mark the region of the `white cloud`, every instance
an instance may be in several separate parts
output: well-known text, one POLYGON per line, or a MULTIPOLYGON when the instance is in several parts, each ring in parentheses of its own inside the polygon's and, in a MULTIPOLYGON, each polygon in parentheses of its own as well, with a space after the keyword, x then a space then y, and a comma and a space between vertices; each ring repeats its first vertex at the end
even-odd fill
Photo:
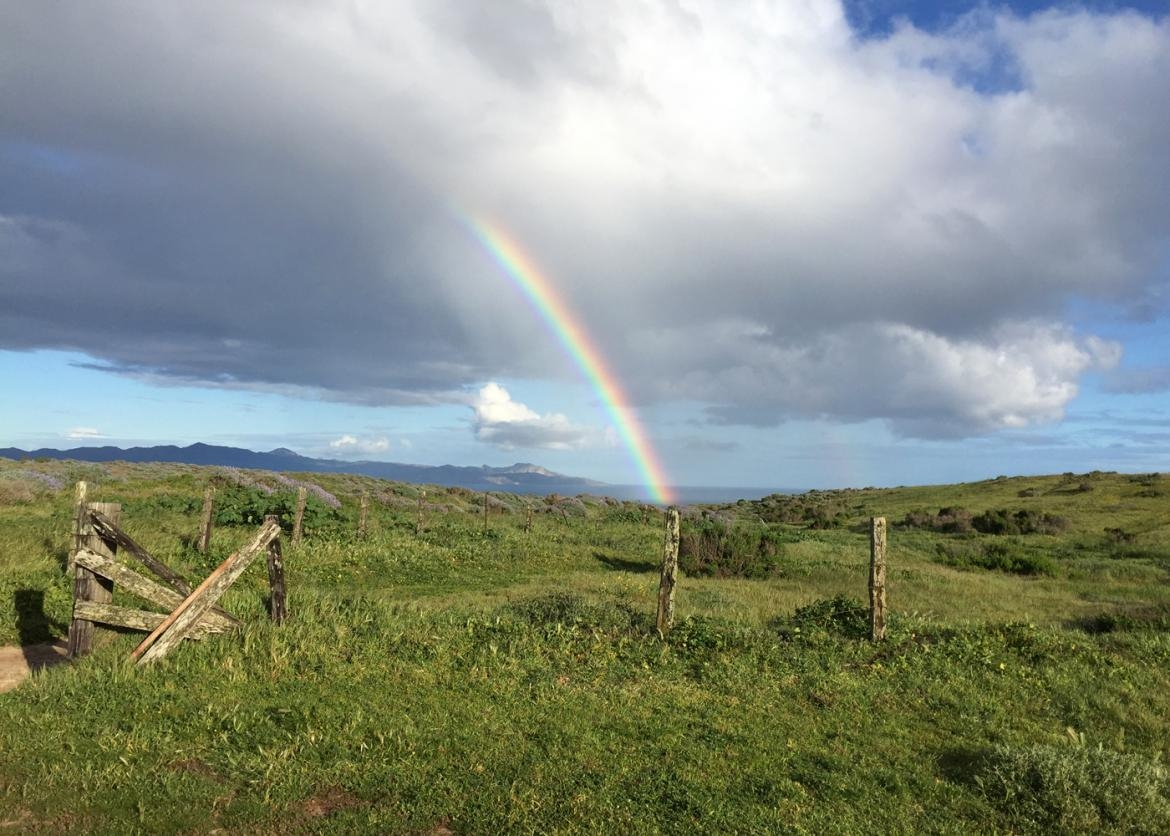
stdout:
POLYGON ((78 427, 70 430, 65 434, 65 437, 72 440, 86 440, 103 439, 109 437, 95 428, 83 427, 78 427))
MULTIPOLYGON (((637 403, 698 398, 720 422, 754 423, 811 414, 839 420, 886 417, 903 433, 966 434, 1058 419, 1088 370, 1108 365, 1108 351, 1064 320, 1071 300, 1124 308, 1146 304, 1170 239, 1170 96, 1170 20, 1062 9, 1026 17, 986 9, 940 35, 903 27, 885 40, 857 40, 835 0, 780 2, 569 0, 502 5, 490 14, 456 0, 399 0, 391 3, 252 6, 218 2, 138 8, 26 3, 1 30, 0 165, 8 215, 0 219, 0 347, 81 349, 118 370, 190 383, 328 396, 360 403, 434 403, 476 381, 576 375, 530 309, 449 209, 473 211, 508 228, 549 277, 637 403), (866 375, 881 360, 881 386, 866 375)), ((582 444, 583 429, 498 399, 476 421, 482 439, 499 444, 582 444)))
POLYGON ((341 437, 329 442, 329 447, 338 454, 345 455, 367 455, 385 453, 391 448, 390 440, 384 437, 374 438, 362 438, 344 433, 341 437))
MULTIPOLYGON (((1037 321, 1007 322, 979 338, 957 339, 898 323, 869 323, 822 334, 814 340, 796 345, 770 345, 762 328, 728 322, 709 330, 695 343, 716 356, 711 371, 691 371, 672 380, 675 391, 696 399, 736 404, 752 402, 751 411, 733 407, 711 407, 712 418, 721 423, 777 424, 790 418, 836 417, 846 420, 887 419, 900 434, 930 437, 971 435, 1059 420, 1078 391, 1078 379, 1085 371, 1112 369, 1120 360, 1120 345, 1095 338, 1079 339, 1062 325, 1037 321)), ((682 367, 703 365, 703 358, 687 356, 685 345, 676 348, 682 367)))
POLYGON ((506 389, 492 381, 480 389, 471 403, 475 416, 474 427, 476 438, 504 449, 525 448, 538 448, 560 450, 576 448, 586 445, 595 433, 589 429, 571 424, 566 416, 559 413, 540 415, 526 405, 512 400, 506 389))

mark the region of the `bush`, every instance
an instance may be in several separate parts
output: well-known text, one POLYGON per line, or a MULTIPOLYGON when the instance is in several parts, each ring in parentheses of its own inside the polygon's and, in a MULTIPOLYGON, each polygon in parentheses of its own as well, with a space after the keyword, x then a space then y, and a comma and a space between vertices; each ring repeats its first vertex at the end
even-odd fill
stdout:
POLYGON ((972 513, 966 509, 959 507, 944 507, 936 514, 932 514, 926 511, 915 511, 908 513, 901 523, 903 527, 926 529, 942 533, 970 533, 972 529, 972 513))
POLYGON ((829 599, 820 599, 795 610, 791 622, 801 632, 823 631, 837 633, 850 638, 864 638, 870 635, 869 608, 857 599, 840 594, 829 599))
POLYGON ((706 519, 684 523, 680 536, 679 565, 686 574, 693 576, 755 578, 772 577, 780 573, 783 548, 779 534, 762 527, 744 526, 731 526, 717 519, 706 519))
MULTIPOLYGON (((277 515, 283 529, 290 532, 295 521, 296 493, 285 491, 267 493, 262 489, 230 484, 222 488, 215 498, 215 524, 222 526, 259 526, 267 515, 277 515)), ((345 520, 338 510, 326 507, 314 494, 308 494, 302 526, 307 530, 319 530, 336 526, 345 520)))
POLYGON ((981 533, 1000 535, 1011 534, 1023 535, 1030 534, 1058 534, 1068 529, 1068 520, 1062 517, 1044 512, 1028 510, 1020 510, 1013 512, 1003 509, 985 511, 971 520, 972 526, 981 533))
POLYGON ((962 569, 984 569, 1022 575, 1041 575, 1054 576, 1057 572, 1056 562, 1046 554, 1024 551, 1014 544, 1002 542, 989 542, 980 547, 968 546, 959 549, 950 544, 937 544, 936 549, 936 560, 942 564, 962 569))
POLYGON ((1012 821, 1013 825, 1027 831, 1068 833, 1100 831, 1155 833, 1170 832, 1170 809, 1166 771, 1142 757, 1080 746, 1034 746, 998 746, 990 752, 975 779, 980 791, 1012 821))
POLYGON ((567 592, 553 592, 514 601, 502 607, 499 612, 508 614, 534 627, 547 627, 554 626, 594 628, 617 632, 634 633, 648 631, 652 625, 649 615, 633 609, 623 602, 600 604, 592 604, 579 594, 567 592))

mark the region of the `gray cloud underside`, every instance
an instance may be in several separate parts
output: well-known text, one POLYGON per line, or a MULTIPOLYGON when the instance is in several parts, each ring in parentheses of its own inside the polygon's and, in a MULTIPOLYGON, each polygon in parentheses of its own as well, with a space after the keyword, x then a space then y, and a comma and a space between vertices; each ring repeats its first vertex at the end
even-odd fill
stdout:
POLYGON ((1170 96, 1170 25, 1132 16, 1049 13, 1024 20, 985 14, 942 36, 902 29, 885 41, 857 41, 832 1, 762 4, 614 2, 477 4, 405 1, 364 7, 353 4, 7 4, 0 15, 0 348, 74 348, 119 371, 221 385, 288 387, 364 403, 425 402, 495 377, 531 378, 574 375, 543 326, 470 235, 461 216, 471 212, 505 226, 555 281, 637 401, 700 400, 716 423, 772 424, 793 417, 888 418, 900 433, 936 438, 1059 419, 1085 371, 1117 363, 1118 348, 1061 324, 1068 300, 1079 296, 1164 317, 1164 269, 1170 230, 1170 96), (1007 57, 1020 88, 980 93, 962 80, 1007 57))
POLYGON ((1141 368, 1115 370, 1109 375, 1104 384, 1106 391, 1121 394, 1141 394, 1170 391, 1170 366, 1164 365, 1141 368))

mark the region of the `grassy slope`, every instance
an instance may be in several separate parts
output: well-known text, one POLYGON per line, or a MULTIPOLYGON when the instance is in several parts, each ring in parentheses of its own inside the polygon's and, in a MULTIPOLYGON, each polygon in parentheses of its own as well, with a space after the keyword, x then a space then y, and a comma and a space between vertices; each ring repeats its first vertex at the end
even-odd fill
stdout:
MULTIPOLYGON (((639 508, 595 502, 536 517, 532 533, 522 532, 524 500, 503 496, 485 535, 476 495, 431 488, 426 534, 413 536, 417 489, 353 477, 310 477, 343 500, 345 520, 323 526, 286 558, 293 619, 280 629, 263 622, 264 572, 252 568, 229 594, 227 605, 250 623, 244 635, 188 644, 152 670, 134 670, 123 661, 137 637, 113 635, 84 663, 46 673, 0 700, 0 827, 49 832, 318 831, 345 832, 625 832, 970 832, 974 830, 1164 830, 1170 823, 1160 762, 1169 754, 1170 481, 1100 474, 815 495, 808 500, 845 510, 844 527, 821 531, 787 525, 782 575, 764 581, 683 579, 678 594, 679 626, 666 644, 651 633, 661 517, 644 522, 639 508), (864 520, 947 506, 1045 510, 1071 520, 1065 534, 997 539, 1055 559, 1055 575, 1032 577, 951 568, 936 561, 939 545, 973 547, 995 539, 894 529, 891 535, 891 638, 881 647, 856 639, 845 617, 822 624, 792 621, 795 608, 841 594, 864 599, 868 553, 864 520), (375 496, 369 538, 352 535, 358 495, 375 496), (1135 537, 1119 545, 1104 529, 1121 528, 1135 537)), ((123 502, 125 528, 163 560, 199 577, 249 535, 246 527, 218 528, 213 555, 201 557, 189 548, 207 470, 181 467, 0 462, 0 642, 59 637, 69 614, 69 589, 60 569, 68 543, 70 492, 37 483, 27 471, 91 482, 91 499, 123 502)), ((747 518, 768 513, 768 503, 743 503, 722 512, 747 518)))

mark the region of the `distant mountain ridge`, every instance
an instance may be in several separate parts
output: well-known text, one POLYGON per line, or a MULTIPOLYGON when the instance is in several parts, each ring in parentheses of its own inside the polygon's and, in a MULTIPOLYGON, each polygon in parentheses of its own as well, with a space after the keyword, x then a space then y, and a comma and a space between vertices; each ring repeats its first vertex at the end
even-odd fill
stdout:
POLYGON ((264 452, 231 447, 197 443, 184 447, 174 445, 122 448, 111 446, 74 448, 69 450, 43 449, 27 451, 16 448, 0 448, 0 459, 42 458, 96 462, 128 461, 138 463, 159 462, 291 472, 349 473, 399 481, 483 490, 504 490, 515 493, 539 494, 584 492, 590 489, 606 487, 606 483, 560 474, 531 463, 517 463, 507 467, 477 467, 446 465, 433 466, 371 461, 349 461, 306 457, 284 447, 264 452))

